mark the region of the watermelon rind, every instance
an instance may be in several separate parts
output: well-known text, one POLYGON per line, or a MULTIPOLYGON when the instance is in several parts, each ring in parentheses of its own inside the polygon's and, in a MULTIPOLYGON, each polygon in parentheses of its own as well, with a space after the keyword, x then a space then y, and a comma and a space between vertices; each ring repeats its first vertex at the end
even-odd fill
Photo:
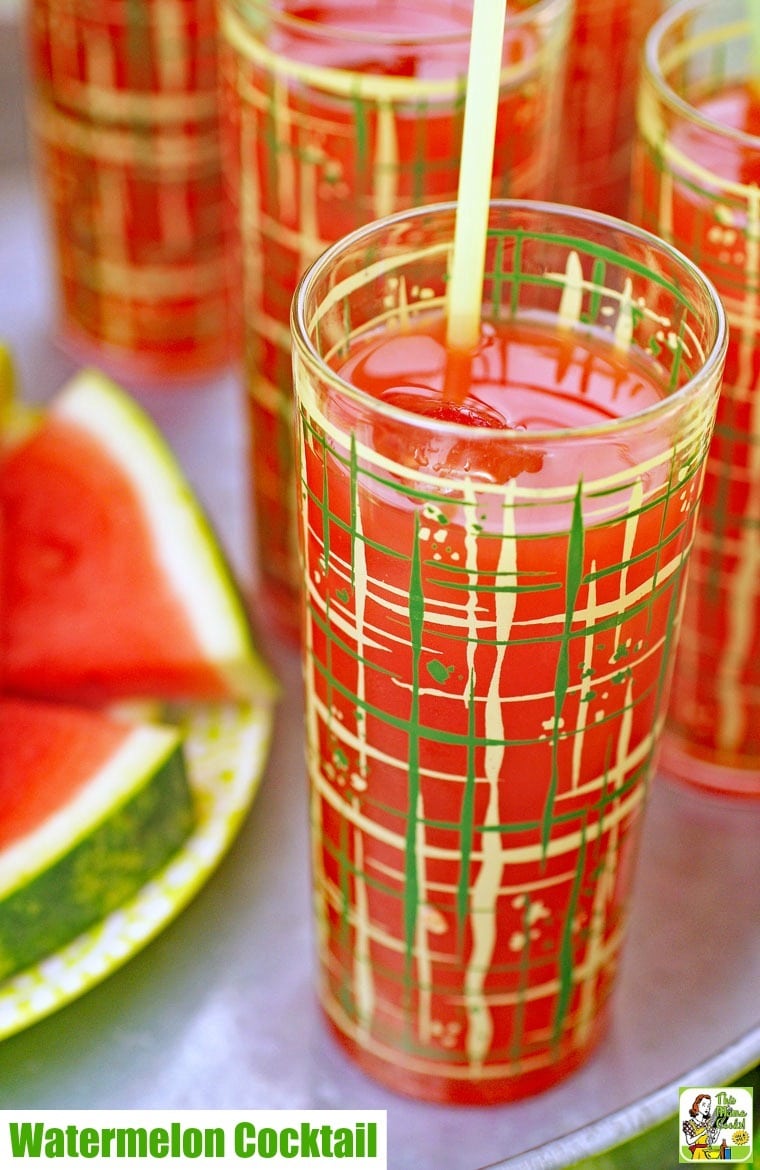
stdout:
POLYGON ((0 340, 0 424, 4 423, 8 412, 15 397, 16 378, 14 362, 10 348, 0 340))
POLYGON ((194 822, 193 799, 187 780, 179 730, 152 726, 133 728, 109 759, 82 785, 65 805, 0 853, 0 978, 5 978, 54 951, 133 896, 188 837, 194 822))
POLYGON ((41 417, 41 411, 20 401, 18 394, 18 380, 16 367, 11 348, 0 340, 0 433, 2 437, 2 447, 7 447, 19 441, 38 424, 41 417))
POLYGON ((92 368, 78 372, 59 392, 48 408, 50 413, 73 422, 90 434, 125 472, 135 488, 154 539, 159 561, 188 619, 204 657, 218 669, 229 687, 229 697, 244 700, 252 697, 273 700, 278 696, 278 683, 255 645, 245 606, 221 547, 165 438, 138 403, 106 376, 92 368))
MULTIPOLYGON (((188 778, 195 808, 196 822, 191 834, 167 862, 133 897, 56 951, 0 983, 0 1039, 14 1035, 86 993, 136 955, 182 911, 212 875, 231 846, 259 790, 271 744, 274 710, 270 703, 190 703, 174 709, 173 715, 183 739, 188 778)), ((170 713, 165 710, 156 714, 166 722, 170 713)))

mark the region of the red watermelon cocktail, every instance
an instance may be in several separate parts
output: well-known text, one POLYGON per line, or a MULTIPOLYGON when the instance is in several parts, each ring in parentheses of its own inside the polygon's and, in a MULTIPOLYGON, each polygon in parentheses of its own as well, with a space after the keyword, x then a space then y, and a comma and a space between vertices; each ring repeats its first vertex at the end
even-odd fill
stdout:
POLYGON ((630 191, 631 152, 635 127, 635 106, 641 56, 646 34, 663 7, 664 0, 575 0, 572 28, 568 46, 567 78, 562 117, 562 132, 557 144, 559 157, 555 198, 568 203, 623 217, 627 216, 630 191))
MULTIPOLYGON (((241 235, 246 378, 252 438, 252 478, 260 565, 265 590, 284 629, 297 633, 299 621, 299 586, 292 459, 292 387, 289 318, 291 300, 299 276, 327 245, 375 218, 423 203, 456 198, 472 8, 472 0, 327 0, 319 5, 297 0, 224 0, 221 6, 221 70, 226 142, 226 176, 241 235)), ((495 150, 493 194, 527 198, 550 197, 558 132, 563 62, 570 8, 569 0, 514 0, 508 13, 495 150)))
POLYGON ((232 348, 230 306, 231 224, 224 205, 219 125, 215 0, 29 0, 28 17, 30 90, 29 115, 49 231, 58 331, 69 350, 131 381, 181 381, 212 374, 229 363, 232 348))
POLYGON ((705 476, 704 500, 695 545, 663 760, 668 772, 719 792, 760 797, 760 392, 760 97, 748 15, 745 4, 727 0, 725 4, 691 3, 678 5, 658 22, 649 39, 639 105, 633 212, 635 219, 688 254, 713 281, 725 305, 729 326, 729 342, 723 390, 705 476))
POLYGON ((721 305, 700 273, 665 244, 620 222, 545 204, 495 202, 491 209, 480 343, 471 355, 447 353, 444 322, 454 207, 420 209, 367 227, 328 251, 309 271, 297 291, 293 318, 301 545, 305 588, 304 667, 320 1002, 337 1036, 364 1068, 400 1091, 448 1102, 497 1102, 541 1090, 580 1065, 602 1033, 625 927, 639 828, 664 716, 684 582, 726 346, 721 305))

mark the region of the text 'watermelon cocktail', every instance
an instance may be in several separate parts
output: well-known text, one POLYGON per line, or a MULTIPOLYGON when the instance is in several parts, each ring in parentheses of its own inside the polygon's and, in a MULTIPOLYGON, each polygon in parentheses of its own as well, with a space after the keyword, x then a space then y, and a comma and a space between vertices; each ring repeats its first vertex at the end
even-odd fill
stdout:
MULTIPOLYGON (((292 456, 292 385, 289 313, 295 286, 306 267, 330 244, 375 218, 423 203, 456 198, 473 0, 327 0, 319 5, 296 0, 223 0, 221 7, 221 74, 226 133, 226 181, 240 231, 244 318, 245 372, 251 432, 251 466, 259 564, 264 590, 283 629, 298 633, 300 598, 292 456)), ((515 0, 509 5, 496 135, 493 195, 545 199, 551 196, 561 100, 561 82, 570 10, 569 0, 515 0)))
POLYGON ((657 23, 648 40, 639 102, 632 213, 637 221, 688 254, 714 283, 725 306, 729 327, 729 345, 715 431, 706 467, 704 497, 694 551, 663 757, 664 768, 680 779, 726 794, 760 798, 760 391, 760 244, 760 99, 756 37, 745 0, 727 0, 719 5, 701 2, 676 5, 657 23))
POLYGON ((306 608, 303 645, 316 922, 321 1004, 344 1045, 367 1070, 401 1091, 445 1101, 499 1101, 540 1090, 579 1065, 600 1037, 624 929, 640 817, 658 746, 688 557, 726 343, 720 304, 697 270, 659 241, 624 224, 546 204, 495 202, 490 213, 480 343, 467 357, 447 353, 443 326, 455 208, 451 205, 410 212, 367 227, 325 253, 300 284, 293 315, 301 540, 306 608))

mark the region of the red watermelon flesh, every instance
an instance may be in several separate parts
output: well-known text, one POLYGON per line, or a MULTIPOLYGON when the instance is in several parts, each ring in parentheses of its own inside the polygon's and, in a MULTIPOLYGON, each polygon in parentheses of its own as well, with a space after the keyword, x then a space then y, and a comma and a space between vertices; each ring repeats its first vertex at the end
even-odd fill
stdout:
POLYGON ((128 725, 100 713, 70 706, 27 701, 5 697, 0 699, 0 847, 4 848, 31 831, 71 800, 79 788, 110 759, 132 731, 128 725))
POLYGON ((17 692, 103 701, 103 694, 224 697, 228 689, 221 674, 203 660, 193 633, 158 564, 142 510, 131 483, 119 474, 98 444, 77 426, 51 416, 43 427, 5 460, 2 490, 8 548, 15 550, 6 572, 7 652, 7 687, 17 692), (49 497, 53 484, 54 508, 49 497))
POLYGON ((55 398, 39 425, 5 454, 0 481, 0 500, 5 527, 5 688, 15 694, 93 704, 126 697, 211 700, 273 696, 272 677, 256 653, 243 605, 217 544, 170 451, 150 421, 129 397, 96 372, 83 372, 55 398))

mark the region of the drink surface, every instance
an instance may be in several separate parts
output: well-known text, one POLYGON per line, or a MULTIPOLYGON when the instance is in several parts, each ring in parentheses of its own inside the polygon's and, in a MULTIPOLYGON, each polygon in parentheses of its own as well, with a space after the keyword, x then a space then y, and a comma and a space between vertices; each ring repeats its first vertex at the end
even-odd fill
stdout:
POLYGON ((450 363, 445 340, 445 321, 438 315, 389 337, 387 332, 361 343, 339 369, 341 376, 361 390, 390 405, 462 425, 535 431, 594 426, 632 414, 656 404, 663 395, 642 362, 614 349, 611 344, 553 326, 513 321, 482 324, 480 343, 465 372, 457 370, 452 393, 448 372, 450 363))
MULTIPOLYGON (((328 0, 320 5, 295 1, 272 5, 283 18, 272 26, 268 41, 270 49, 285 59, 347 71, 447 83, 466 78, 473 2, 438 0, 373 0, 363 5, 356 0, 328 0)), ((536 0, 524 0, 509 7, 504 63, 507 67, 530 61, 540 38, 530 21, 514 18, 530 7, 536 0)))
POLYGON ((450 79, 467 71, 472 4, 416 1, 388 0, 363 5, 354 0, 329 0, 323 4, 285 3, 281 5, 283 16, 296 19, 278 26, 270 41, 272 50, 286 57, 324 66, 362 72, 378 72, 388 76, 450 79))
POLYGON ((274 7, 286 16, 314 25, 325 26, 327 35, 333 40, 336 34, 374 34, 395 39, 404 36, 414 39, 439 38, 446 35, 461 37, 468 43, 472 11, 472 3, 456 2, 452 3, 441 0, 383 0, 363 5, 356 0, 325 0, 321 3, 310 3, 306 0, 283 0, 274 7))
MULTIPOLYGON (((363 5, 355 0, 333 0, 320 4, 300 3, 296 1, 275 6, 284 19, 273 27, 269 42, 271 50, 288 59, 331 68, 389 76, 448 82, 466 76, 473 3, 426 0, 377 0, 363 5)), ((535 43, 535 32, 511 20, 504 63, 514 65, 530 56, 535 43)))
POLYGON ((741 140, 721 133, 720 129, 734 130, 746 135, 760 136, 760 90, 751 85, 734 85, 695 102, 695 111, 718 126, 720 132, 708 135, 697 125, 687 124, 676 137, 679 147, 702 166, 726 180, 744 183, 758 182, 760 178, 760 156, 757 143, 743 145, 741 140))

